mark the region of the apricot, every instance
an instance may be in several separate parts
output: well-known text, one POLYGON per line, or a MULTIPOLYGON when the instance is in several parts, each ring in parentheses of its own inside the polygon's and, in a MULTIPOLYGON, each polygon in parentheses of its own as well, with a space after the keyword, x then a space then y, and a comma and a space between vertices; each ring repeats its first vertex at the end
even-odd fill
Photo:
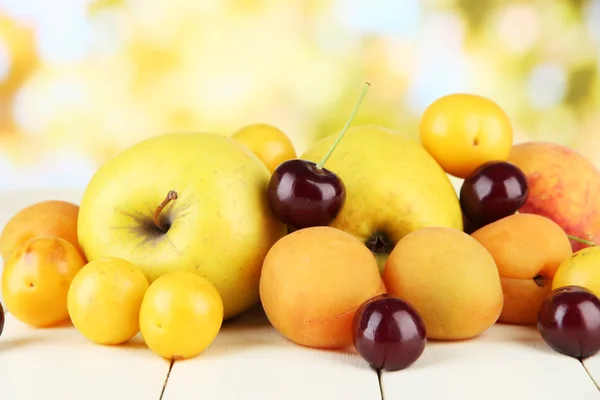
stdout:
POLYGON ((77 223, 79 206, 69 202, 57 200, 49 200, 36 203, 22 209, 13 216, 6 224, 0 236, 0 254, 6 262, 11 252, 15 247, 28 240, 37 237, 45 236, 52 237, 58 237, 68 241, 71 244, 84 256, 83 250, 80 248, 77 237, 77 223))
POLYGON ((503 299, 499 273, 492 256, 481 244, 467 234, 459 230, 445 227, 425 227, 412 232, 402 238, 393 249, 384 267, 383 278, 389 294, 396 296, 410 303, 418 312, 424 320, 428 338, 443 340, 457 340, 473 338, 485 331, 496 322, 502 309, 503 299))
POLYGON ((72 280, 86 263, 76 248, 67 241, 56 237, 37 237, 24 242, 15 248, 6 262, 2 272, 1 289, 7 309, 15 318, 28 325, 36 327, 50 327, 69 320, 68 305, 68 293, 72 280))
MULTIPOLYGON (((559 144, 544 142, 525 142, 513 146, 509 160, 520 168, 526 176, 529 188, 529 194, 526 202, 520 210, 524 213, 538 214, 550 218, 559 225, 568 234, 589 241, 600 243, 600 173, 591 162, 575 150, 559 144)), ((571 244, 574 252, 589 246, 572 239, 571 244)))
POLYGON ((304 346, 320 348, 342 348, 352 345, 352 321, 357 309, 367 300, 386 292, 375 257, 366 246, 352 235, 332 227, 311 227, 296 231, 282 238, 272 246, 264 261, 260 281, 260 294, 262 305, 269 320, 276 330, 291 341, 304 346))
POLYGON ((526 214, 520 213, 503 218, 473 232, 471 236, 484 246, 490 253, 494 259, 501 277, 502 286, 504 297, 504 305, 499 321, 512 324, 529 325, 536 324, 539 310, 544 300, 551 291, 553 278, 557 269, 562 262, 570 257, 572 253, 571 245, 568 237, 561 227, 549 218, 535 214, 526 214))

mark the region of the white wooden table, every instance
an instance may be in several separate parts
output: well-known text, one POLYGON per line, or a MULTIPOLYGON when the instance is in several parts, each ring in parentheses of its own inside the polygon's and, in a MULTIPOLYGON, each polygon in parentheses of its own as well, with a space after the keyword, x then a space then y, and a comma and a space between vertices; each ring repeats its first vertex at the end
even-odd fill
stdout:
MULTIPOLYGON (((49 400, 139 400, 153 399, 176 400, 199 399, 231 400, 236 399, 265 400, 327 399, 354 400, 398 399, 503 400, 511 399, 576 400, 600 400, 600 392, 593 379, 600 384, 600 355, 587 360, 584 367, 580 362, 553 352, 546 346, 535 329, 497 324, 475 340, 452 343, 430 342, 420 360, 410 368, 402 371, 377 374, 357 355, 350 351, 323 351, 300 347, 287 341, 272 328, 259 308, 225 324, 215 341, 206 352, 194 359, 169 363, 150 352, 138 335, 130 344, 118 347, 100 346, 88 342, 69 325, 41 330, 28 327, 7 314, 4 332, 0 339, 0 400, 40 399, 49 400)), ((80 192, 54 192, 0 194, 0 227, 16 212, 32 202, 52 198, 79 202, 80 192)))

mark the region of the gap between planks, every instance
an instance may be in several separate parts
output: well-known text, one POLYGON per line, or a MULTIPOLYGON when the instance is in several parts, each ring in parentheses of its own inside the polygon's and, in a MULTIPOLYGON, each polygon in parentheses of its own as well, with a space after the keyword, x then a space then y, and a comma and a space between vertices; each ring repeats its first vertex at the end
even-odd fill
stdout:
MULTIPOLYGON (((587 367, 583 360, 578 359, 579 363, 583 368, 588 376, 592 381, 597 388, 600 393, 600 380, 593 376, 593 375, 587 367)), ((381 369, 372 367, 377 374, 379 387, 380 391, 380 400, 385 400, 385 396, 382 384, 382 374, 385 372, 381 369)))
POLYGON ((600 392, 600 380, 596 380, 595 378, 588 369, 586 365, 584 364, 582 360, 579 360, 582 366, 590 378, 594 383, 600 392))
POLYGON ((376 369, 378 380, 379 387, 380 391, 380 400, 385 400, 384 395, 381 378, 382 376, 382 370, 380 369, 376 369))
POLYGON ((160 394, 159 400, 162 400, 165 392, 166 387, 168 383, 170 375, 171 372, 175 362, 175 360, 171 360, 169 368, 160 394))

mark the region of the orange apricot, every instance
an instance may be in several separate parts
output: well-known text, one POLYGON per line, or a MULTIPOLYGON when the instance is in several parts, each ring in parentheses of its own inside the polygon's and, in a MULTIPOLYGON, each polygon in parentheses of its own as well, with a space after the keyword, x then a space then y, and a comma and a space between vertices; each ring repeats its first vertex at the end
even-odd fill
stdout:
POLYGON ((269 251, 264 261, 260 282, 260 294, 263 307, 271 323, 283 336, 300 345, 321 348, 342 348, 352 345, 352 320, 358 307, 371 298, 386 292, 375 257, 365 245, 353 236, 343 231, 330 227, 312 227, 296 231, 280 239, 269 251))
POLYGON ((532 325, 536 323, 539 310, 544 300, 551 291, 553 278, 560 264, 572 255, 571 245, 568 237, 561 227, 549 218, 535 214, 520 213, 503 218, 473 232, 471 236, 484 246, 494 258, 500 274, 504 298, 504 304, 499 320, 506 323, 532 325))
POLYGON ((9 257, 11 251, 20 244, 32 238, 44 236, 62 238, 77 248, 81 255, 85 256, 78 243, 77 232, 77 226, 79 207, 75 204, 66 201, 54 200, 47 200, 33 204, 22 209, 18 212, 8 221, 0 235, 0 254, 6 262, 9 257))

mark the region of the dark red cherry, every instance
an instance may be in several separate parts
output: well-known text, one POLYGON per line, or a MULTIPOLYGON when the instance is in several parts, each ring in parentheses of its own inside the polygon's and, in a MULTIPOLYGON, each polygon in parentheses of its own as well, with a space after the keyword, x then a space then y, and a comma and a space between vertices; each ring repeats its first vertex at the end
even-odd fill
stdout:
POLYGON ((475 231, 476 229, 472 222, 465 216, 464 212, 462 213, 463 227, 463 231, 469 235, 475 231))
POLYGON ((270 179, 268 189, 268 197, 270 208, 277 219, 286 224, 293 229, 301 229, 316 226, 327 226, 337 217, 346 199, 345 187, 339 176, 324 167, 327 161, 346 132, 367 91, 371 84, 367 82, 358 101, 345 125, 319 164, 307 160, 295 159, 285 161, 276 168, 270 179))
POLYGON ((4 311, 2 305, 2 303, 0 303, 0 336, 1 336, 3 331, 4 325, 4 319, 5 319, 4 315, 4 311))
POLYGON ((427 342, 425 325, 419 314, 410 304, 403 300, 389 295, 380 295, 362 304, 358 309, 353 320, 352 330, 354 346, 359 354, 373 367, 390 371, 405 369, 411 365, 422 355, 427 342))
POLYGON ((513 214, 526 202, 529 192, 526 177, 522 171, 514 164, 503 161, 492 161, 481 165, 464 180, 460 192, 460 205, 465 216, 474 226, 478 228, 513 214))
POLYGON ((329 225, 339 213, 345 201, 346 195, 344 184, 336 174, 324 168, 318 169, 316 163, 299 159, 292 159, 284 162, 277 167, 271 177, 268 188, 268 196, 270 207, 276 218, 282 222, 296 229, 300 229, 315 226, 329 225))
POLYGON ((600 352, 600 299, 585 288, 577 286, 566 286, 553 290, 547 297, 539 310, 537 327, 544 341, 555 351, 581 360, 600 352))

